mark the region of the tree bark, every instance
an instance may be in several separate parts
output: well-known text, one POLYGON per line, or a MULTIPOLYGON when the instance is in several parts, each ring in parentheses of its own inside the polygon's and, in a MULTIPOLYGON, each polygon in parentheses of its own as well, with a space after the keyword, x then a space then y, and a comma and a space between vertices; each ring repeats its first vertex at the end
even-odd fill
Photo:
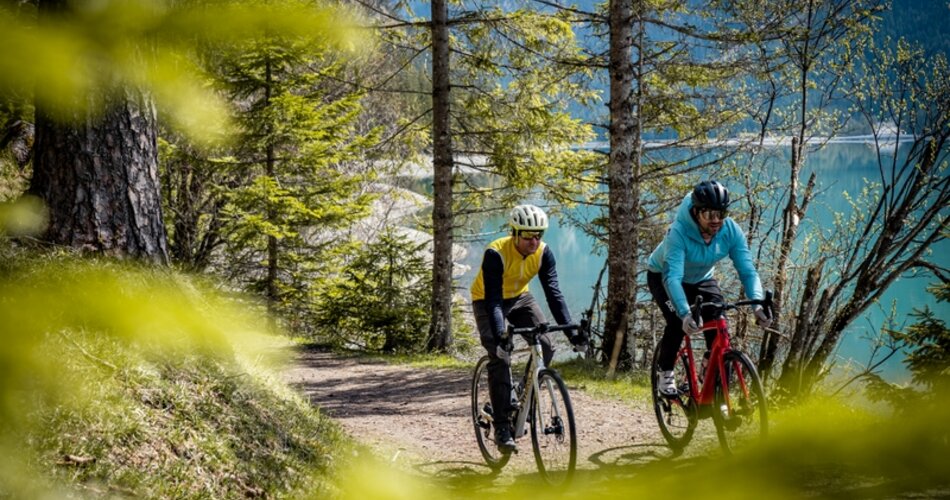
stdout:
MULTIPOLYGON (((139 258, 163 264, 168 264, 167 236, 163 222, 158 174, 156 111, 149 95, 134 89, 100 89, 87 96, 76 98, 85 101, 87 111, 74 111, 71 115, 44 107, 43 103, 36 103, 36 117, 33 172, 29 192, 46 202, 49 212, 49 223, 43 238, 51 243, 114 256, 139 258)), ((65 0, 41 0, 38 4, 41 19, 68 9, 65 0)))
MULTIPOLYGON (((267 238, 267 263, 266 290, 269 307, 272 313, 276 311, 276 307, 278 300, 278 289, 277 285, 278 275, 278 242, 276 236, 270 234, 267 238)), ((275 149, 273 135, 273 128, 269 122, 267 129, 267 143, 265 149, 265 163, 266 175, 276 182, 276 168, 275 149)), ((263 104, 265 108, 271 107, 271 96, 274 83, 272 74, 270 57, 268 56, 265 65, 265 80, 263 104)), ((276 211, 272 206, 272 202, 268 201, 267 218, 274 226, 279 225, 276 211)))
POLYGON ((453 154, 450 133, 450 79, 449 75, 450 65, 448 23, 448 10, 446 0, 432 0, 431 5, 432 27, 432 41, 433 123, 432 127, 434 182, 433 205, 433 277, 431 321, 427 349, 431 351, 445 351, 452 344, 451 320, 453 291, 452 286, 453 208, 453 154))
POLYGON ((33 175, 29 191, 43 200, 49 209, 49 224, 43 239, 51 243, 109 255, 138 258, 168 264, 167 236, 163 223, 158 176, 156 117, 154 106, 148 96, 135 90, 127 89, 116 93, 104 92, 90 100, 101 112, 77 112, 69 122, 55 119, 41 105, 37 106, 33 175))
POLYGON ((639 136, 639 127, 633 112, 636 104, 632 83, 635 74, 632 57, 633 35, 633 10, 630 1, 611 0, 609 6, 610 42, 608 71, 610 82, 610 152, 608 168, 609 203, 608 238, 608 279, 607 310, 604 334, 604 352, 609 373, 613 373, 616 368, 630 363, 629 355, 624 348, 633 317, 633 304, 635 289, 636 251, 635 222, 637 197, 634 192, 635 182, 632 164, 635 156, 635 138, 639 136))

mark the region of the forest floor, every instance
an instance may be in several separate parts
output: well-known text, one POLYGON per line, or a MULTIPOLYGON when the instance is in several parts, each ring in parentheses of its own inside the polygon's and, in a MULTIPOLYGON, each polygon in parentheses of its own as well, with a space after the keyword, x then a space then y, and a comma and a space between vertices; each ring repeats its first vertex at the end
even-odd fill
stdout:
MULTIPOLYGON (((537 476, 530 436, 518 440, 519 451, 499 474, 493 475, 480 455, 470 418, 470 389, 471 371, 392 364, 376 359, 348 356, 316 348, 302 348, 296 363, 286 374, 287 381, 323 412, 339 423, 354 440, 369 447, 378 458, 411 473, 450 481, 474 479, 483 476, 496 485, 510 484, 537 476)), ((578 430, 578 474, 602 477, 626 476, 649 464, 670 459, 672 454, 659 432, 651 406, 644 402, 613 400, 592 396, 568 382, 578 430)), ((701 422, 697 440, 714 439, 711 423, 701 422)), ((705 448, 699 442, 689 448, 705 448)))

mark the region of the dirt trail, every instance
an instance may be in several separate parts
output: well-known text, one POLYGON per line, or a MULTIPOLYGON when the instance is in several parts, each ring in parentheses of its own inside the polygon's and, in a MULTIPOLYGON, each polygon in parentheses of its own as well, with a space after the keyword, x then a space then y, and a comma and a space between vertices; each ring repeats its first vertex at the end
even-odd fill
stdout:
MULTIPOLYGON (((302 350, 296 364, 287 374, 287 381, 339 423, 356 440, 371 447, 381 458, 426 475, 454 477, 489 474, 477 447, 470 419, 470 372, 445 369, 425 369, 339 355, 321 350, 302 350)), ((568 382, 578 428, 578 471, 624 471, 628 466, 648 463, 671 456, 657 427, 651 408, 645 405, 593 398, 568 382)), ((498 477, 507 477, 536 473, 530 442, 529 438, 519 440, 519 451, 498 477)))

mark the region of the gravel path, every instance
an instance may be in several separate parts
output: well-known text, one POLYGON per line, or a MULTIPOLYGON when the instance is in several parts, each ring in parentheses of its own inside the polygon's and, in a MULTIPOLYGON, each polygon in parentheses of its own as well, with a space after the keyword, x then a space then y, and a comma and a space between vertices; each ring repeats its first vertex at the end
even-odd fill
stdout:
MULTIPOLYGON (((430 476, 452 478, 489 475, 491 471, 485 466, 476 443, 470 418, 470 372, 450 369, 427 369, 339 355, 331 352, 308 349, 300 352, 295 366, 286 373, 287 380, 325 413, 340 423, 355 440, 372 448, 379 457, 405 468, 430 476)), ((670 457, 650 407, 640 403, 596 399, 568 382, 578 427, 578 474, 614 472, 620 474, 633 468, 670 457)), ((504 483, 522 475, 537 474, 529 437, 518 442, 520 451, 498 476, 504 483)))

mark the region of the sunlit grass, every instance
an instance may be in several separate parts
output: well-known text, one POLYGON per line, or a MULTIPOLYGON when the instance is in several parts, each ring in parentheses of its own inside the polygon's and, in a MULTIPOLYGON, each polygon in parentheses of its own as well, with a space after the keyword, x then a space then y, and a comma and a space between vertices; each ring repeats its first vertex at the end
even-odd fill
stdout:
MULTIPOLYGON (((606 375, 606 369, 595 360, 590 360, 578 357, 563 361, 555 360, 550 366, 559 372, 570 387, 580 389, 595 397, 606 399, 619 399, 634 404, 650 404, 650 395, 649 380, 644 374, 631 372, 619 373, 610 379, 606 375)), ((426 353, 404 354, 388 354, 349 352, 341 351, 338 355, 349 356, 359 356, 395 364, 401 364, 419 368, 450 369, 465 371, 473 370, 478 357, 484 354, 484 349, 478 348, 476 357, 461 359, 456 355, 426 353)), ((523 371, 527 355, 522 352, 515 354, 512 374, 520 375, 523 371)))
POLYGON ((347 446, 338 427, 297 397, 275 375, 276 364, 288 350, 286 344, 268 333, 263 309, 245 299, 222 297, 197 280, 165 270, 154 270, 110 262, 64 258, 24 258, 17 255, 0 266, 0 392, 0 495, 21 498, 118 495, 147 498, 200 497, 292 496, 331 489, 330 472, 347 446))
POLYGON ((637 372, 619 373, 609 379, 606 374, 606 370, 598 361, 578 358, 569 361, 553 364, 553 368, 557 369, 571 388, 577 387, 596 397, 618 399, 639 404, 650 404, 650 394, 649 379, 637 372))
POLYGON ((466 360, 461 360, 453 356, 445 354, 398 354, 384 357, 389 362, 400 364, 405 364, 413 367, 422 368, 449 369, 470 370, 474 369, 474 363, 466 360))

